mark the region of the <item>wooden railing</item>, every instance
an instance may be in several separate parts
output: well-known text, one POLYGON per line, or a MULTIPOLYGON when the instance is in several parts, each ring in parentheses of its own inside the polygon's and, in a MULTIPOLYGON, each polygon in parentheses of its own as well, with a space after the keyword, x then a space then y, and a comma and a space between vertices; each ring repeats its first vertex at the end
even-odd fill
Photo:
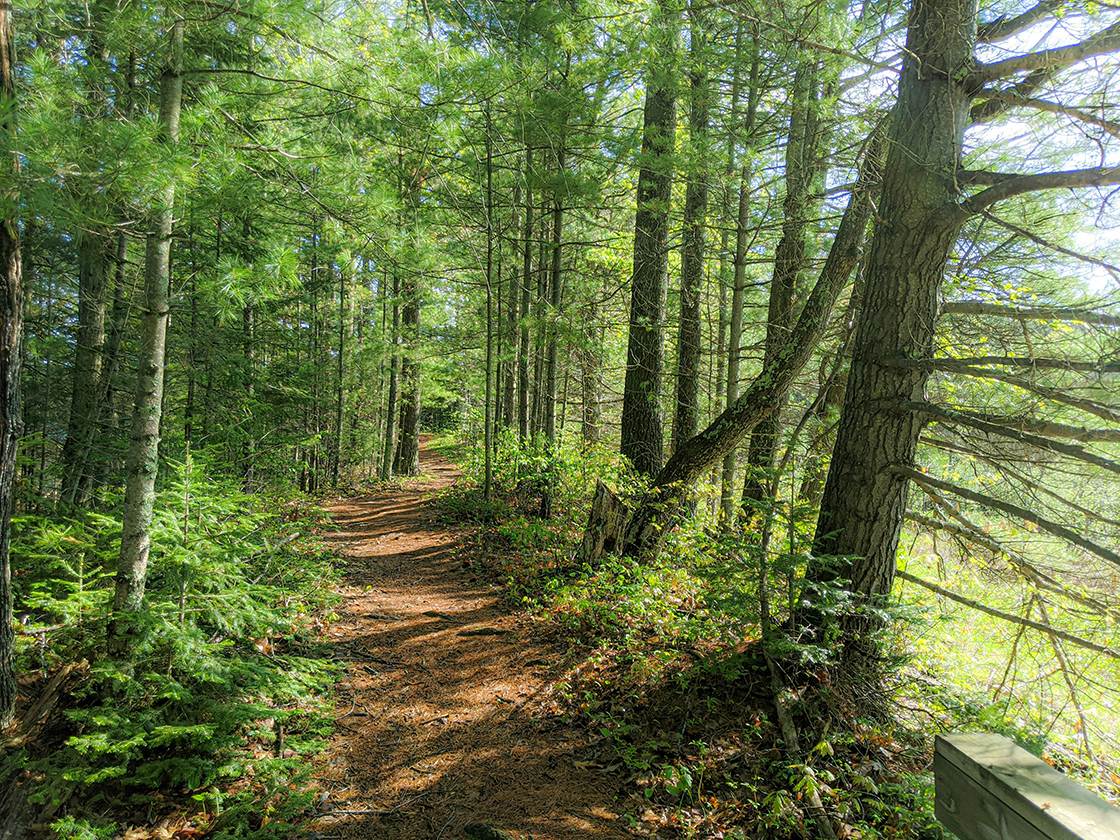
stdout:
POLYGON ((936 792, 935 816, 944 826, 964 840, 1120 840, 1120 810, 1004 737, 990 734, 958 733, 936 737, 934 765, 936 792))

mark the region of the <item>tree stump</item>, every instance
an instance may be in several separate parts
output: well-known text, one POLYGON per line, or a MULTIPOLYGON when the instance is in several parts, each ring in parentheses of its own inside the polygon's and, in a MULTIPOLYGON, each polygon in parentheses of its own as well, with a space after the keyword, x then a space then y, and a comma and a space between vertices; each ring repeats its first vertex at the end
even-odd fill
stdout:
POLYGON ((629 512, 628 506, 600 480, 597 483, 588 522, 583 538, 578 558, 581 563, 595 566, 605 554, 620 551, 629 512))

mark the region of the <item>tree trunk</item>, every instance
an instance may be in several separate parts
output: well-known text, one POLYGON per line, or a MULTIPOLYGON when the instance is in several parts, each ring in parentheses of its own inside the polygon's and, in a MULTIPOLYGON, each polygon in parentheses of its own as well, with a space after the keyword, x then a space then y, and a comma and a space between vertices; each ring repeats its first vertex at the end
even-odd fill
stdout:
MULTIPOLYGON (((928 370, 891 366, 893 358, 930 359, 942 276, 961 224, 953 178, 969 118, 970 97, 963 82, 973 61, 977 22, 976 0, 916 0, 913 4, 878 213, 883 221, 877 225, 868 256, 862 309, 853 342, 846 396, 816 532, 813 555, 818 558, 806 575, 816 583, 837 577, 850 578, 853 592, 872 601, 888 595, 894 580, 896 551, 906 503, 907 478, 891 470, 892 465, 912 465, 923 420, 919 415, 900 409, 901 402, 923 401, 928 370), (850 557, 838 570, 823 558, 850 557)), ((861 641, 848 650, 867 650, 861 641)))
POLYGON ((583 311, 583 343, 579 350, 582 413, 581 414, 581 437, 585 445, 592 446, 598 443, 601 437, 602 421, 602 411, 600 399, 602 358, 601 354, 602 338, 599 320, 597 296, 593 294, 583 311))
POLYGON ((676 408, 672 436, 672 451, 696 434, 698 423, 699 368, 701 346, 700 301, 704 275, 705 230, 708 193, 707 162, 710 102, 709 85, 704 53, 707 41, 706 24, 698 5, 689 7, 692 17, 691 33, 690 110, 690 152, 688 182, 686 189, 681 257, 680 319, 677 348, 676 408))
MULTIPOLYGON (((530 437, 530 369, 529 365, 530 353, 530 313, 532 273, 532 236, 534 228, 532 192, 526 184, 524 204, 525 208, 523 248, 523 260, 521 278, 521 294, 518 362, 518 426, 519 440, 523 443, 530 437)), ((532 148, 526 148, 525 176, 528 176, 532 163, 532 148)))
MULTIPOLYGON (((18 195, 9 185, 0 194, 5 210, 0 222, 0 731, 10 725, 14 717, 17 687, 13 669, 14 639, 13 604, 10 559, 10 523, 12 511, 17 446, 22 430, 20 379, 23 294, 18 215, 18 195)), ((18 164, 18 158, 11 153, 14 147, 16 105, 14 32, 12 26, 12 5, 10 0, 0 0, 0 155, 4 155, 1 164, 11 172, 18 164)))
POLYGON ((662 1, 651 27, 661 49, 647 73, 633 250, 633 268, 626 371, 621 422, 621 452, 640 474, 652 477, 662 467, 663 455, 661 397, 663 358, 663 326, 673 159, 673 143, 676 115, 676 74, 671 65, 677 37, 675 13, 662 1))
POLYGON ((66 437, 60 457, 63 475, 59 497, 67 504, 80 505, 84 503, 91 483, 82 443, 90 434, 90 426, 94 423, 97 398, 97 385, 100 380, 106 332, 107 293, 115 243, 107 231, 82 233, 78 248, 78 318, 72 382, 71 404, 66 437))
POLYGON ((511 247, 514 252, 509 273, 509 283, 506 304, 505 334, 506 340, 503 355, 504 376, 503 381, 502 418, 502 426, 507 429, 513 426, 515 415, 518 354, 518 307, 521 284, 517 268, 517 237, 519 216, 521 201, 521 188, 518 182, 514 187, 511 212, 512 216, 510 240, 511 247))
POLYGON ((416 476, 420 473, 419 456, 420 367, 418 359, 419 353, 420 299, 417 278, 410 274, 403 282, 404 303, 402 307, 401 328, 404 345, 401 379, 401 403, 398 442, 392 471, 397 475, 416 476))
POLYGON ((624 554, 646 558, 656 556, 666 536, 676 523, 681 503, 689 487, 707 471, 732 451, 736 444, 776 407, 810 357, 828 323, 836 298, 846 285, 857 262, 865 228, 871 214, 873 189, 878 179, 879 144, 871 140, 859 182, 855 187, 829 252, 828 259, 793 328, 782 352, 759 375, 740 397, 702 432, 688 441, 676 452, 657 476, 650 491, 641 499, 628 524, 624 548, 624 554))
POLYGON ((405 357, 402 367, 402 378, 403 384, 401 400, 400 430, 393 470, 396 475, 415 476, 420 475, 419 454, 419 420, 420 406, 419 367, 411 357, 405 357))
MULTIPOLYGON (((151 213, 145 253, 145 306, 141 319, 141 347, 127 467, 127 480, 113 610, 108 629, 109 652, 114 658, 127 659, 136 645, 136 625, 133 617, 142 607, 151 542, 151 526, 155 497, 169 304, 170 252, 175 193, 175 182, 168 182, 151 213)), ((162 143, 170 150, 177 146, 182 95, 182 64, 184 20, 174 19, 171 27, 168 60, 161 74, 159 124, 162 143)))
MULTIPOLYGON (((255 395, 255 310, 252 303, 246 303, 242 309, 242 340, 244 364, 244 378, 243 382, 245 403, 249 408, 249 417, 255 416, 254 399, 255 395)), ((249 422, 242 432, 244 436, 239 455, 241 462, 242 488, 247 492, 251 492, 254 476, 254 468, 256 457, 255 425, 249 422)))
POLYGON ((331 459, 331 475, 332 487, 338 487, 340 482, 343 452, 342 444, 345 407, 345 383, 344 379, 345 363, 346 339, 348 320, 346 316, 347 298, 347 267, 340 263, 338 294, 339 298, 338 309, 338 337, 336 378, 335 413, 333 433, 333 445, 331 459))
MULTIPOLYGON (((544 429, 546 441, 552 449, 557 443, 556 418, 559 339, 560 324, 559 323, 563 284, 562 265, 563 209, 561 196, 557 194, 554 198, 552 217, 551 254, 548 288, 548 307, 547 330, 548 341, 545 378, 546 386, 544 429)), ((558 168, 562 173, 564 165, 564 149, 558 150, 558 168)))
POLYGON ((381 481, 390 481, 393 475, 393 460, 396 449, 399 379, 401 358, 399 347, 400 321, 400 307, 399 303, 400 283, 399 276, 394 274, 392 292, 392 309, 391 332, 389 339, 392 348, 391 352, 387 399, 386 397, 384 446, 380 471, 381 481))
POLYGON ((485 143, 486 154, 485 167, 486 174, 485 197, 486 255, 485 277, 486 291, 486 343, 485 362, 484 457, 485 466, 484 485, 484 499, 489 502, 492 496, 493 468, 492 454, 493 450, 493 427, 494 411, 492 400, 494 357, 494 323, 493 310, 494 288, 493 265, 494 232, 493 225, 493 167, 490 102, 486 102, 486 120, 485 143))
MULTIPOLYGON (((763 365, 771 364, 783 350, 793 323, 793 310, 798 279, 806 264, 806 234, 812 175, 818 151, 812 126, 815 104, 816 61, 804 61, 799 64, 794 77, 789 130, 785 155, 786 194, 784 199, 782 235, 776 248, 770 291, 763 365)), ((742 497, 745 516, 767 497, 781 423, 781 411, 786 399, 781 401, 752 431, 742 497)))
MULTIPOLYGON (((739 397, 738 389, 740 377, 741 347, 746 281, 746 262, 749 239, 749 199, 751 187, 751 166, 746 162, 742 168, 738 205, 735 252, 733 262, 733 288, 729 322, 726 404, 729 408, 739 397)), ((725 527, 731 528, 736 520, 735 511, 736 489, 735 485, 736 455, 734 446, 723 459, 720 504, 725 527)))
MULTIPOLYGON (((746 146, 742 161, 735 224, 736 237, 732 265, 732 298, 728 319, 727 358, 724 408, 729 407, 737 400, 739 393, 742 333, 746 284, 746 263, 749 240, 749 216, 753 161, 753 149, 757 108, 761 92, 759 82, 761 57, 759 29, 757 23, 752 33, 746 114, 740 130, 734 118, 738 105, 740 91, 739 70, 736 64, 733 80, 731 109, 733 128, 729 144, 728 160, 724 179, 728 193, 724 215, 725 238, 730 221, 730 191, 740 137, 746 146)), ((730 529, 735 521, 736 499, 735 479, 737 456, 734 446, 722 460, 720 482, 720 508, 724 527, 730 529)), ((736 30, 736 53, 742 44, 742 26, 736 30)))

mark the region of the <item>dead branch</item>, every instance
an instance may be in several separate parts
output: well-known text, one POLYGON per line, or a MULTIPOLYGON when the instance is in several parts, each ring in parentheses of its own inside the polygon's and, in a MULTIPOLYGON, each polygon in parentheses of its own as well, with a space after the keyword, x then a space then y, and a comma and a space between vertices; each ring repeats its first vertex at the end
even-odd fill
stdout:
POLYGON ((1031 445, 1041 449, 1070 457, 1120 475, 1120 464, 1089 452, 1080 446, 1057 441, 1011 428, 998 425, 974 418, 965 413, 942 408, 928 403, 906 402, 902 407, 933 420, 962 424, 974 429, 1031 445))
POLYGON ((1063 640, 1075 646, 1094 651, 1115 660, 1120 660, 1120 652, 1113 649, 1079 637, 1045 623, 1014 615, 988 606, 978 601, 956 593, 902 570, 897 570, 897 577, 920 586, 938 595, 968 607, 1016 625, 1023 626, 1063 640))
POLYGON ((1116 23, 1078 43, 1063 47, 1024 54, 1000 61, 987 64, 978 64, 966 83, 979 90, 984 84, 1022 72, 1068 67, 1094 56, 1107 54, 1120 48, 1120 23, 1116 23))
POLYGON ((986 507, 996 509, 1015 517, 1034 523, 1040 528, 1073 544, 1104 560, 1120 566, 1120 554, 1090 541, 1065 526, 1047 519, 1032 511, 942 480, 938 479, 912 468, 897 465, 892 468, 896 473, 907 477, 923 486, 928 486, 969 500, 986 507))
POLYGON ((941 315, 977 315, 1007 318, 1021 321, 1034 320, 1049 320, 1066 321, 1109 326, 1120 326, 1120 316, 1110 315, 1083 309, 1068 307, 1047 307, 1025 308, 986 303, 978 301, 949 301, 942 304, 941 315))

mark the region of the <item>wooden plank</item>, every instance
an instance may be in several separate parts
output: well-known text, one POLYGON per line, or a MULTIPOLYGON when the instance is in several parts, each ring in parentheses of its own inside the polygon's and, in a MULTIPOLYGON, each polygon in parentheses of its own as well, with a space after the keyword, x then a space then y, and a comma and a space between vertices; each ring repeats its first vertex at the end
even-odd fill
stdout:
POLYGON ((935 816, 949 829, 965 840, 1118 840, 1120 836, 1120 810, 1094 795, 1083 787, 1002 736, 977 733, 957 733, 936 737, 934 768, 936 790, 935 816))

